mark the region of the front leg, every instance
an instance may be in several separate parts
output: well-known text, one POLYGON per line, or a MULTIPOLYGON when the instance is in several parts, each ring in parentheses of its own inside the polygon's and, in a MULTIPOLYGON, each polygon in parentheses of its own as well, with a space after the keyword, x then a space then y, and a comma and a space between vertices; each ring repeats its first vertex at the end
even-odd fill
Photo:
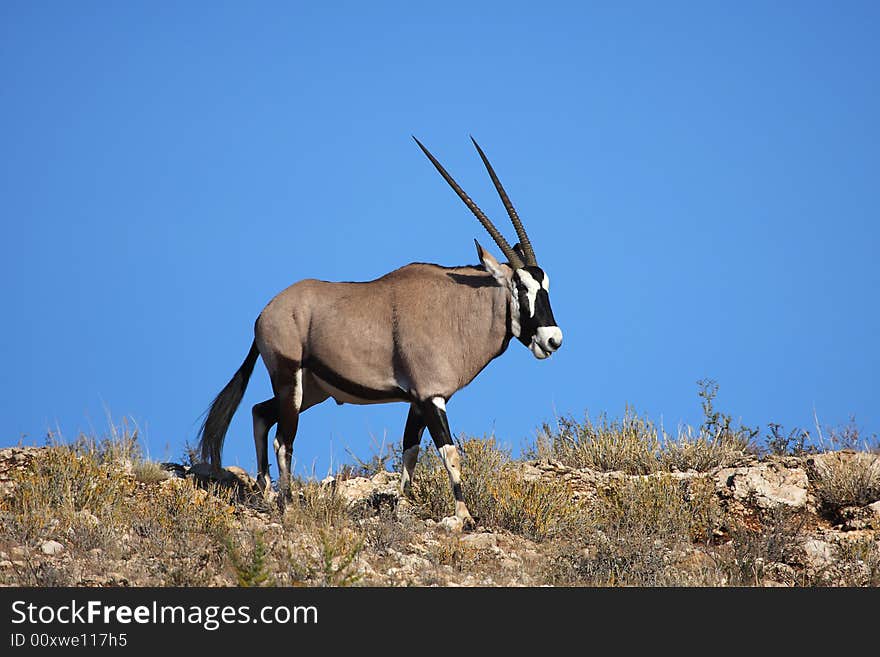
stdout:
POLYGON ((436 396, 421 404, 422 415, 447 471, 450 481, 455 502, 455 517, 462 521, 464 527, 474 527, 475 523, 465 504, 462 491, 460 457, 451 437, 445 406, 445 402, 442 397, 436 396))
POLYGON ((411 404, 407 418, 403 438, 402 453, 403 467, 400 482, 401 492, 407 496, 411 495, 413 474, 418 458, 421 438, 426 425, 423 415, 417 404, 411 404))

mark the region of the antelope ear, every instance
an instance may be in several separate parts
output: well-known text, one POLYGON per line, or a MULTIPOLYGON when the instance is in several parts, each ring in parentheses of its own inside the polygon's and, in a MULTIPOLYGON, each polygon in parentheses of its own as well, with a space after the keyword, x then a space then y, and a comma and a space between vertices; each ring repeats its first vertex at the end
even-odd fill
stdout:
POLYGON ((478 258, 485 268, 496 280, 499 284, 505 287, 509 284, 509 276, 495 258, 481 246, 476 239, 474 241, 476 246, 478 258))

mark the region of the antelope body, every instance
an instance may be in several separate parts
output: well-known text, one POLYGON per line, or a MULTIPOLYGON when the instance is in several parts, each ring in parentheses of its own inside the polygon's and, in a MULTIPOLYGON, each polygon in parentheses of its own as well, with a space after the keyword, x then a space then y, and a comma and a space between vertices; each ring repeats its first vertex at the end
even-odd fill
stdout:
POLYGON ((476 243, 480 266, 444 267, 435 264, 411 263, 370 282, 328 282, 310 279, 297 282, 275 296, 262 311, 255 323, 255 338, 245 361, 212 403, 199 435, 202 457, 218 469, 223 441, 231 419, 242 397, 258 356, 262 357, 269 374, 274 396, 252 407, 259 486, 269 491, 268 433, 277 424, 274 446, 279 470, 279 488, 282 504, 289 494, 291 452, 300 413, 332 397, 338 403, 367 404, 406 401, 410 406, 403 437, 402 489, 409 492, 422 434, 427 426, 448 473, 456 504, 455 514, 465 526, 473 523, 462 494, 460 459, 453 442, 446 414, 446 402, 468 383, 516 337, 540 360, 547 357, 562 345, 562 333, 556 325, 549 301, 549 278, 537 264, 525 230, 481 148, 473 141, 504 203, 521 241, 512 249, 490 221, 419 141, 415 141, 494 239, 509 261, 502 264, 476 243))

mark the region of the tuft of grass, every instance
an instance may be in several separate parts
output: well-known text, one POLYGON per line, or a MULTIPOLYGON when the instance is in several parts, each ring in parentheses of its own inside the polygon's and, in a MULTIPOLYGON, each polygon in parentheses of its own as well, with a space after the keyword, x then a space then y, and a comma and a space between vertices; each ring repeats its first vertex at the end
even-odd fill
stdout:
POLYGON ((832 452, 817 456, 811 460, 811 467, 812 482, 816 492, 826 511, 836 512, 845 507, 866 505, 880 499, 880 455, 864 452, 844 450, 837 452, 832 452))
MULTIPOLYGON (((568 486, 562 482, 526 481, 514 466, 509 450, 499 446, 494 437, 479 439, 473 438, 456 441, 462 460, 462 489, 470 511, 480 524, 522 535, 535 540, 541 540, 550 536, 563 524, 574 511, 568 486)), ((452 514, 454 507, 448 476, 440 458, 432 450, 422 453, 414 478, 413 489, 414 500, 428 517, 441 517, 452 514)))
POLYGON ((646 474, 657 471, 659 466, 658 457, 660 442, 657 429, 650 420, 638 416, 632 408, 628 406, 621 420, 610 420, 603 414, 595 424, 587 415, 581 423, 568 416, 558 419, 556 431, 545 423, 536 445, 528 455, 535 457, 557 460, 570 467, 591 469, 603 471, 620 471, 630 474, 646 474))
POLYGON ((619 471, 632 475, 642 475, 669 470, 705 472, 714 467, 726 465, 745 455, 756 453, 754 439, 758 431, 734 421, 732 417, 717 410, 713 404, 719 388, 713 380, 703 380, 698 382, 704 421, 697 429, 683 427, 676 438, 659 429, 650 419, 641 417, 628 405, 621 420, 609 420, 604 414, 594 423, 588 416, 580 423, 570 417, 559 418, 555 429, 545 423, 534 446, 525 452, 529 458, 557 460, 570 467, 606 471, 619 471))
POLYGON ((139 483, 150 484, 154 484, 160 482, 169 478, 169 473, 163 468, 161 464, 147 460, 143 460, 133 463, 132 472, 134 477, 139 483))
POLYGON ((562 584, 656 586, 685 584, 684 575, 675 569, 674 555, 689 551, 695 541, 707 543, 721 513, 714 495, 712 483, 707 479, 695 478, 690 482, 661 474, 613 480, 599 494, 579 523, 573 523, 565 540, 556 545, 550 571, 550 580, 562 584))
MULTIPOLYGON (((802 543, 805 536, 806 518, 804 511, 782 505, 764 514, 760 523, 732 520, 730 530, 730 541, 717 553, 719 568, 725 573, 727 584, 734 586, 759 586, 768 575, 767 568, 781 564, 792 566, 800 565, 803 559, 802 543)), ((789 581, 782 583, 793 584, 797 582, 789 581)))
POLYGON ((485 524, 503 529, 539 541, 555 535, 574 520, 582 510, 573 504, 571 492, 565 482, 547 482, 539 480, 530 481, 525 479, 516 471, 505 469, 498 478, 489 483, 491 502, 479 516, 485 524))
POLYGON ((880 543, 868 537, 863 537, 855 540, 844 540, 836 548, 838 560, 836 566, 837 577, 832 581, 837 586, 860 587, 880 587, 880 543))
POLYGON ((69 529, 76 531, 82 520, 81 512, 92 514, 104 523, 118 524, 124 520, 119 510, 133 491, 135 483, 114 464, 79 454, 73 449, 60 446, 46 448, 40 458, 35 460, 30 469, 14 475, 16 494, 0 503, 0 511, 22 543, 31 543, 40 538, 63 538, 69 529))
POLYGON ((689 426, 681 431, 675 440, 666 440, 658 457, 660 471, 683 471, 694 470, 705 473, 715 467, 724 467, 753 452, 753 445, 750 439, 738 434, 717 433, 713 435, 700 431, 695 434, 689 426))
MULTIPOLYGON (((412 500, 421 514, 425 517, 437 519, 451 515, 454 511, 454 503, 447 473, 440 458, 435 449, 431 448, 421 448, 418 463, 414 473, 412 485, 412 500)), ((473 483, 477 480, 472 474, 468 474, 469 467, 462 465, 462 485, 466 502, 470 503, 472 496, 469 486, 469 482, 473 483)))

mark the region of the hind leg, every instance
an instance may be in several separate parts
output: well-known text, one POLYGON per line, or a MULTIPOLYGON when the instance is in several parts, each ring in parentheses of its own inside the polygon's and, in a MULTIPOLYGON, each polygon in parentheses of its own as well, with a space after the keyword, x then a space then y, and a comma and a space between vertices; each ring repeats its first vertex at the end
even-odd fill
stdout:
POLYGON ((290 471, 292 455, 292 448, 298 426, 299 415, 303 399, 303 383, 302 368, 295 370, 292 377, 277 384, 273 380, 273 385, 278 403, 278 423, 274 446, 279 472, 279 502, 282 507, 290 498, 290 471))
POLYGON ((268 448, 268 435, 272 426, 278 422, 278 403, 274 397, 253 406, 252 410, 255 448, 258 472, 257 477, 257 487, 267 495, 271 490, 271 481, 269 473, 268 448))

